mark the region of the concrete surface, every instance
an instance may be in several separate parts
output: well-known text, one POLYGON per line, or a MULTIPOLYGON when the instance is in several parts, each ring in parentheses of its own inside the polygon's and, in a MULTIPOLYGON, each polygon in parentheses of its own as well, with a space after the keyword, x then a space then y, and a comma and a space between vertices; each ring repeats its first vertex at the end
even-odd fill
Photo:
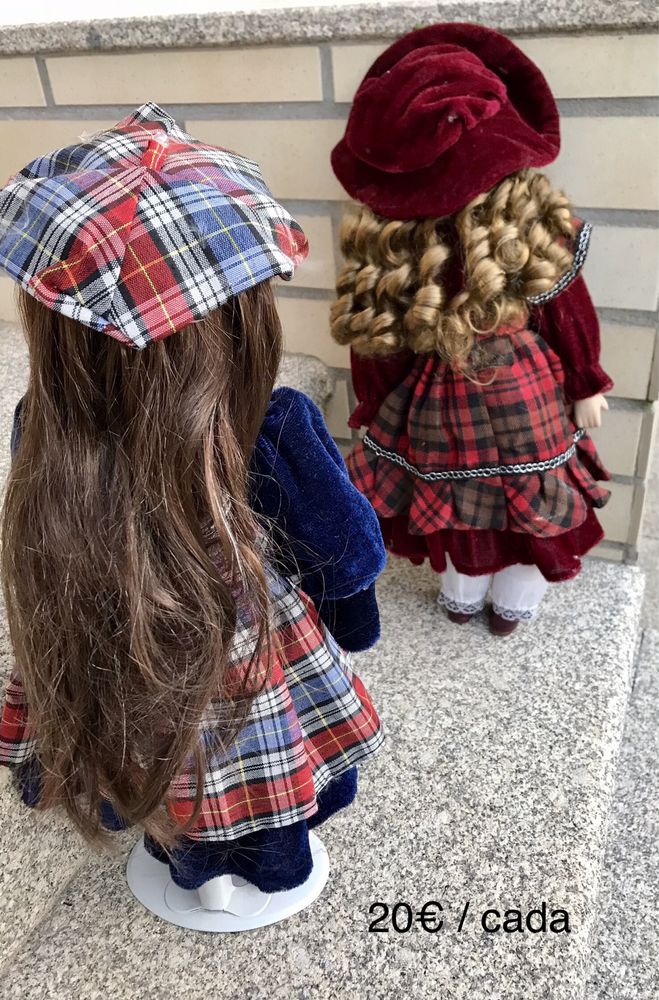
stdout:
POLYGON ((333 373, 320 359, 305 354, 291 353, 284 354, 276 384, 291 386, 307 394, 324 412, 334 390, 335 382, 335 377, 333 373))
POLYGON ((156 921, 131 898, 124 879, 124 860, 93 859, 60 895, 42 924, 13 955, 0 977, 0 996, 19 1000, 52 997, 64 1000, 197 998, 231 1000, 330 1000, 382 1000, 487 998, 491 1000, 576 1000, 583 994, 597 913, 599 880, 619 746, 632 671, 642 594, 642 574, 633 568, 591 563, 577 582, 551 588, 541 618, 506 640, 492 638, 480 620, 462 628, 450 624, 435 605, 437 582, 432 572, 395 561, 385 573, 379 588, 384 624, 382 644, 358 660, 357 667, 380 707, 389 737, 384 752, 363 774, 357 805, 322 829, 333 867, 330 882, 319 903, 286 923, 251 935, 223 938, 186 932, 156 921), (533 909, 543 902, 569 912, 571 933, 483 932, 479 915, 489 907, 533 909), (377 901, 408 901, 416 913, 427 899, 442 901, 446 926, 435 934, 416 925, 407 933, 368 933, 370 905, 377 901), (461 933, 457 929, 467 899, 471 905, 461 933))
MULTIPOLYGON (((437 582, 430 572, 395 561, 379 585, 384 628, 382 644, 356 662, 384 717, 389 741, 381 757, 364 770, 357 805, 322 829, 334 866, 329 886, 315 907, 276 928, 225 940, 186 932, 157 922, 131 898, 124 880, 125 856, 133 838, 123 837, 115 857, 93 855, 61 821, 36 817, 16 802, 5 780, 0 786, 0 999, 120 999, 325 1000, 362 1000, 367 983, 369 1000, 463 1000, 581 1000, 590 974, 588 1000, 649 1000, 654 967, 652 894, 656 895, 656 697, 657 633, 646 632, 623 753, 605 871, 602 866, 626 704, 634 662, 643 584, 637 569, 591 562, 578 582, 551 588, 540 619, 504 641, 491 638, 480 620, 462 628, 450 625, 435 605, 437 582), (484 932, 479 921, 484 909, 534 908, 543 902, 568 910, 572 933, 484 932), (415 911, 432 898, 443 902, 445 927, 433 934, 416 924, 407 932, 368 933, 371 903, 408 901, 415 911), (471 904, 461 933, 457 928, 467 899, 471 904), (616 994, 621 975, 634 991, 616 994)), ((25 349, 19 333, 0 326, 0 440, 8 441, 12 412, 25 380, 25 349)), ((286 360, 280 379, 311 392, 321 406, 332 388, 325 366, 293 356, 286 360)), ((0 634, 0 673, 7 673, 11 659, 6 635, 0 634)), ((0 449, 0 483, 8 466, 8 448, 0 449)), ((649 588, 659 588, 656 566, 649 588)))
POLYGON ((287 4, 283 12, 268 1, 255 11, 253 2, 243 3, 236 0, 217 13, 188 13, 149 17, 120 17, 109 8, 103 10, 104 19, 66 21, 66 9, 62 6, 61 23, 25 24, 5 27, 0 34, 0 52, 11 54, 133 48, 137 49, 315 41, 338 41, 396 37, 423 25, 454 21, 482 23, 508 33, 650 27, 658 22, 656 6, 651 0, 628 0, 624 3, 613 3, 609 0, 546 0, 521 3, 517 0, 388 0, 384 2, 335 2, 287 4))
POLYGON ((609 831, 598 911, 597 934, 587 993, 587 1000, 655 1000, 659 986, 659 760, 659 630, 647 629, 643 636, 619 763, 616 790, 609 831))
MULTIPOLYGON (((644 628, 659 629, 659 432, 655 437, 653 452, 651 456, 650 474, 648 478, 645 509, 641 537, 639 543, 639 566, 645 571, 647 583, 642 618, 644 628)), ((659 725, 659 713, 657 721, 659 725)))

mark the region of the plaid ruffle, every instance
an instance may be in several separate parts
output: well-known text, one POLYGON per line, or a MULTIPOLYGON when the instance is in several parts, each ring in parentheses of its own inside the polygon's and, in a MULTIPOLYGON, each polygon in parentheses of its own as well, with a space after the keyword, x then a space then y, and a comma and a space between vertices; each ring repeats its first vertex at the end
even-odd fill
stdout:
MULTIPOLYGON (((208 760, 201 813, 188 836, 198 840, 232 839, 254 831, 286 826, 316 814, 318 794, 328 782, 378 752, 384 738, 376 711, 361 680, 352 671, 350 655, 339 648, 319 618, 311 600, 287 580, 272 575, 273 617, 272 645, 275 655, 267 682, 253 702, 248 720, 227 753, 214 748, 215 727, 223 712, 220 700, 210 705, 200 727, 200 738, 207 747, 208 760)), ((15 674, 10 681, 0 724, 0 764, 18 764, 38 753, 38 738, 30 731, 27 702, 20 680, 15 674)), ((196 789, 192 760, 172 784, 165 804, 172 816, 183 823, 191 817, 196 789)), ((248 621, 242 620, 236 633, 230 667, 233 678, 248 668, 254 647, 255 631, 248 621)))
POLYGON ((110 129, 33 160, 0 191, 0 268, 48 307, 139 349, 192 323, 240 292, 278 275, 288 280, 307 253, 307 239, 299 226, 273 198, 255 162, 225 149, 210 146, 191 137, 155 104, 146 104, 110 129))
POLYGON ((583 523, 589 508, 604 506, 610 494, 596 480, 609 478, 589 437, 581 434, 566 413, 563 396, 563 372, 559 359, 538 336, 528 330, 512 330, 505 334, 480 339, 469 378, 454 372, 436 355, 421 355, 403 382, 385 398, 364 440, 357 445, 347 460, 351 477, 382 519, 406 515, 409 534, 427 535, 442 529, 468 529, 510 530, 545 537, 556 536, 583 523), (429 482, 424 476, 448 476, 429 482))

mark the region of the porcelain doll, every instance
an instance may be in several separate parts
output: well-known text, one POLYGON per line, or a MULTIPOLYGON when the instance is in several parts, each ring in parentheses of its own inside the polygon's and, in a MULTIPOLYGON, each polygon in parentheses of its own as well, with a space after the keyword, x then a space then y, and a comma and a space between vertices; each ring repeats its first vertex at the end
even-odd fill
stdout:
POLYGON ((373 586, 385 556, 376 517, 355 487, 314 403, 294 389, 273 389, 283 343, 271 281, 289 277, 308 251, 304 232, 271 195, 255 162, 194 140, 156 105, 144 105, 112 129, 34 160, 0 191, 0 265, 19 285, 19 306, 30 355, 29 384, 16 413, 2 528, 2 577, 16 667, 9 684, 0 727, 0 762, 12 767, 26 804, 61 809, 91 843, 131 824, 145 831, 144 845, 133 859, 136 891, 156 912, 189 926, 233 930, 283 918, 318 894, 324 878, 307 885, 324 852, 310 830, 355 799, 357 766, 377 753, 383 734, 370 697, 351 667, 350 651, 368 647, 378 638, 379 624, 373 586), (148 901, 156 882, 161 898, 148 901))
POLYGON ((341 244, 345 259, 332 312, 332 335, 341 344, 350 344, 354 386, 359 403, 349 423, 367 430, 347 460, 352 479, 376 509, 388 550, 419 563, 426 558, 442 577, 440 600, 452 621, 463 625, 483 608, 491 587, 490 629, 500 636, 535 615, 549 583, 571 579, 580 571, 581 557, 603 538, 595 513, 609 498, 600 481, 608 478, 586 430, 599 425, 612 382, 601 366, 598 321, 582 275, 591 226, 575 218, 570 203, 538 169, 554 161, 560 149, 559 116, 543 74, 515 44, 495 31, 469 24, 442 24, 418 30, 393 44, 374 63, 355 94, 345 134, 331 155, 335 175, 359 205, 344 221, 341 244))

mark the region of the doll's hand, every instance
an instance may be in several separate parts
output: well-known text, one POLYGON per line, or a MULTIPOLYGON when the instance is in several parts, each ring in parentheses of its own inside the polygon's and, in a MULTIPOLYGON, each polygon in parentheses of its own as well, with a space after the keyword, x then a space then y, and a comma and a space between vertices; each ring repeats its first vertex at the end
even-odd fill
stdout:
POLYGON ((601 411, 610 409, 605 396, 599 393, 591 397, 585 399, 579 400, 574 403, 574 420, 577 426, 582 429, 600 427, 602 422, 601 411))

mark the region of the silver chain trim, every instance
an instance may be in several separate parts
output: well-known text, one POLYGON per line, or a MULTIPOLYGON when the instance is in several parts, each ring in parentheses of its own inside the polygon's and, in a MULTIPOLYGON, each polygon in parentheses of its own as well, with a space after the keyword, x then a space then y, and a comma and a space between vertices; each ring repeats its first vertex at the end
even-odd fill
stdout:
POLYGON ((578 234, 572 267, 557 282, 552 288, 545 292, 534 296, 527 297, 526 301, 533 305, 543 305, 558 295, 574 281, 585 263, 592 232, 592 224, 584 222, 578 234))
POLYGON ((429 482, 452 480, 463 480, 479 478, 488 478, 504 475, 517 475, 554 470, 567 462, 575 455, 577 444, 586 433, 584 429, 579 429, 574 433, 573 442, 567 450, 552 458, 542 461, 501 465, 493 467, 478 467, 467 469, 444 470, 424 473, 396 453, 386 450, 373 441, 368 434, 363 436, 363 445, 375 453, 379 457, 384 458, 398 465, 419 479, 429 482))

